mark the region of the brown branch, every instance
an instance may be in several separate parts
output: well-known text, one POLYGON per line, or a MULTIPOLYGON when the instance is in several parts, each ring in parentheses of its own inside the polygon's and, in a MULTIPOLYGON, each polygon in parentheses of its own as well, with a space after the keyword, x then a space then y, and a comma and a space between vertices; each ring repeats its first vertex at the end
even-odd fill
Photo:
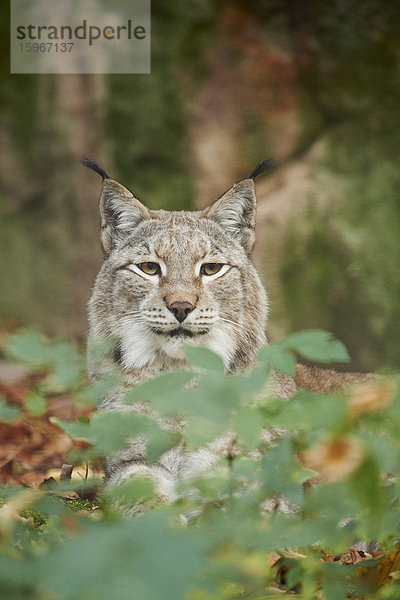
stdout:
POLYGON ((1 461, 0 462, 0 468, 4 467, 7 464, 13 460, 23 449, 27 444, 29 442, 26 440, 21 444, 12 452, 1 461))

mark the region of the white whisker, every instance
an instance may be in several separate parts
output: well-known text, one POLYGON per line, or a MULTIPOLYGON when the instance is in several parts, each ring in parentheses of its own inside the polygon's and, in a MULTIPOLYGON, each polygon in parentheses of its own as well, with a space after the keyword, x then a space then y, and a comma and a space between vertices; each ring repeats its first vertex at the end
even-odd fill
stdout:
POLYGON ((122 316, 124 317, 127 316, 137 316, 142 317, 143 313, 141 311, 137 310, 132 310, 134 311, 130 311, 124 312, 122 316))
POLYGON ((224 322, 228 323, 234 326, 237 330, 238 331, 242 330, 242 332, 246 333, 246 328, 242 325, 232 320, 220 316, 219 319, 224 322))

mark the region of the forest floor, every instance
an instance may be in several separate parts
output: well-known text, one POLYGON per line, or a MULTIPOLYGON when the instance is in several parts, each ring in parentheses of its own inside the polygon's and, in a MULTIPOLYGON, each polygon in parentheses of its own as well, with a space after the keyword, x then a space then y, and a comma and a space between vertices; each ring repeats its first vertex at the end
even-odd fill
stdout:
MULTIPOLYGON (((35 406, 35 399, 32 392, 47 374, 32 373, 20 365, 3 361, 0 364, 0 395, 5 400, 7 407, 18 410, 18 418, 11 420, 2 420, 0 414, 0 485, 18 485, 37 487, 52 477, 57 480, 63 475, 62 466, 70 462, 69 456, 71 452, 85 448, 89 445, 82 441, 73 440, 51 421, 56 418, 74 422, 79 417, 88 417, 94 408, 76 404, 69 393, 57 394, 48 393, 45 406, 35 406)), ((72 478, 80 480, 89 476, 102 477, 103 473, 100 460, 90 467, 89 474, 85 464, 73 466, 72 478)))

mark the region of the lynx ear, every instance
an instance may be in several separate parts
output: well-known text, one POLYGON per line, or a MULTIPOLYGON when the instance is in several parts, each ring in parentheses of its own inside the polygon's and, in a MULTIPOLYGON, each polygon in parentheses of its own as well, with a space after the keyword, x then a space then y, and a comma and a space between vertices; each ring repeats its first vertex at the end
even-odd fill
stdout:
POLYGON ((86 157, 80 162, 85 166, 91 169, 101 176, 103 180, 103 186, 99 204, 101 228, 100 239, 104 251, 107 255, 111 251, 117 241, 125 236, 132 229, 144 219, 149 219, 150 215, 148 209, 128 190, 116 181, 112 180, 102 167, 91 159, 86 157))
POLYGON ((106 177, 103 181, 103 187, 100 199, 99 205, 101 229, 100 237, 103 249, 106 254, 110 252, 118 240, 124 237, 136 226, 142 221, 151 218, 148 209, 127 189, 117 182, 106 177))
POLYGON ((254 245, 255 239, 256 200, 254 184, 252 179, 248 178, 236 184, 231 188, 205 212, 205 217, 215 221, 231 235, 241 243, 247 254, 250 254, 254 245))

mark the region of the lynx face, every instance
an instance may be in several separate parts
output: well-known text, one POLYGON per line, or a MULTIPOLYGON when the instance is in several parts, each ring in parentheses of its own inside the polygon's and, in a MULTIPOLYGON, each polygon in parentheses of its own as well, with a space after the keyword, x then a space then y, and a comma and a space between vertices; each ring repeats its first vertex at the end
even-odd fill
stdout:
POLYGON ((106 258, 97 278, 90 305, 90 328, 92 337, 115 337, 119 344, 119 361, 127 372, 133 374, 139 370, 149 370, 150 375, 179 366, 184 360, 184 344, 205 346, 221 356, 228 371, 249 363, 260 346, 265 343, 266 297, 249 255, 254 244, 255 200, 253 180, 247 179, 236 185, 210 208, 199 212, 180 212, 150 211, 126 189, 111 179, 105 177, 100 202, 101 226, 101 239, 106 258))

